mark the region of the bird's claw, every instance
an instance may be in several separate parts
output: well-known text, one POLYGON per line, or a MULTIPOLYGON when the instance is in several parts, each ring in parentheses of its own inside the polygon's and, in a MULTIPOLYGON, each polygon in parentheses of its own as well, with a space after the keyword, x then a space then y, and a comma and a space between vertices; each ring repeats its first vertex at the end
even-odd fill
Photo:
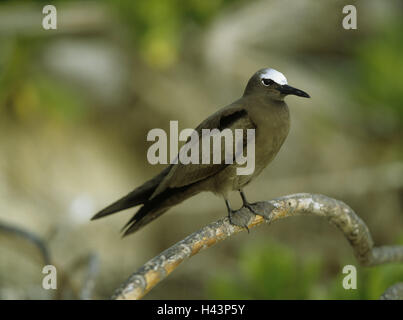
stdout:
POLYGON ((234 225, 244 228, 249 232, 249 228, 248 227, 249 223, 253 220, 254 216, 254 214, 249 210, 244 210, 247 209, 243 207, 237 210, 232 210, 229 214, 229 222, 234 225))
POLYGON ((249 211, 264 218, 269 221, 271 220, 271 213, 273 209, 275 209, 274 205, 271 204, 266 202, 256 202, 254 203, 245 203, 244 206, 245 208, 249 209, 249 211))

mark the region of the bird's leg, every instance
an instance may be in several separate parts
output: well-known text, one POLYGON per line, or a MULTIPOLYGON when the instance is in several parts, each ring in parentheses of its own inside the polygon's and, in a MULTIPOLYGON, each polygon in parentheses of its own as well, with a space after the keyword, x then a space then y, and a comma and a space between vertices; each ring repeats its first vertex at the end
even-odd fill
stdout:
POLYGON ((241 227, 246 228, 249 234, 248 224, 253 218, 253 216, 249 210, 243 210, 243 207, 237 210, 233 210, 230 206, 229 202, 226 198, 225 201, 227 207, 228 213, 228 217, 231 224, 241 227))
POLYGON ((253 205, 255 204, 253 203, 249 203, 243 191, 241 190, 239 190, 243 203, 243 206, 247 208, 252 212, 255 214, 259 214, 260 213, 256 211, 253 205))
MULTIPOLYGON (((269 209, 271 210, 264 209, 261 202, 250 203, 248 202, 244 193, 240 188, 239 190, 243 203, 243 207, 244 207, 248 208, 251 212, 257 215, 263 216, 265 219, 270 220, 271 218, 270 214, 271 212, 275 207, 273 206, 269 209)), ((265 205, 266 209, 267 207, 267 202, 265 205)))

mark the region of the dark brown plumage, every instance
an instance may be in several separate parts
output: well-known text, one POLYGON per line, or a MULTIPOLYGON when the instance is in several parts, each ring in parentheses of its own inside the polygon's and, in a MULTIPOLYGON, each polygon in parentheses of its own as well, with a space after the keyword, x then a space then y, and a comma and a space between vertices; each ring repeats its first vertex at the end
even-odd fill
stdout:
MULTIPOLYGON (((288 134, 290 122, 288 108, 284 100, 285 95, 292 94, 304 97, 310 97, 305 92, 288 86, 285 77, 280 73, 272 69, 262 69, 255 73, 249 81, 242 97, 233 103, 221 109, 206 119, 195 129, 200 137, 203 129, 229 129, 234 133, 235 129, 244 129, 244 144, 246 140, 246 129, 255 129, 255 171, 249 175, 237 175, 236 169, 240 167, 237 163, 229 164, 224 163, 225 155, 225 145, 221 143, 221 163, 199 164, 186 164, 179 163, 170 165, 159 174, 136 189, 96 214, 92 219, 97 219, 134 206, 142 205, 135 215, 128 222, 123 229, 125 235, 135 232, 174 206, 200 192, 209 191, 221 195, 225 200, 230 218, 237 212, 231 209, 227 199, 230 191, 240 191, 245 206, 258 215, 253 205, 247 202, 242 189, 268 165, 276 155, 288 134)), ((214 148, 210 148, 211 154, 214 148)))

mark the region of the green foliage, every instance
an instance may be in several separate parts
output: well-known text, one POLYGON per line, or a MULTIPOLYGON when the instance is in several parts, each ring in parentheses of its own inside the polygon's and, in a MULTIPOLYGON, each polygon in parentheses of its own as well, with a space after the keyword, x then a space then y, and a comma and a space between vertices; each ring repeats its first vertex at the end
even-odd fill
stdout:
POLYGON ((46 120, 54 121, 76 120, 84 115, 86 109, 84 100, 80 93, 59 79, 55 79, 48 73, 44 73, 36 64, 32 64, 32 56, 36 56, 37 48, 41 43, 34 40, 21 37, 3 44, 4 49, 0 55, 0 113, 12 114, 16 120, 34 122, 46 120))
POLYGON ((43 112, 53 118, 57 118, 63 120, 78 120, 84 116, 86 112, 86 105, 82 96, 75 90, 64 84, 53 80, 49 77, 41 76, 37 75, 34 81, 35 84, 34 89, 37 93, 39 101, 42 101, 38 106, 41 110, 43 112))
POLYGON ((208 294, 208 298, 235 299, 307 299, 311 298, 311 287, 319 279, 321 267, 321 262, 315 257, 308 257, 303 261, 297 257, 296 253, 290 248, 274 243, 270 243, 265 245, 259 245, 251 249, 245 249, 240 253, 238 270, 231 272, 225 272, 219 273, 209 282, 207 290, 208 294))
MULTIPOLYGON (((357 267, 357 290, 344 290, 341 284, 345 275, 340 272, 335 278, 330 281, 329 288, 329 292, 327 298, 336 299, 379 299, 379 298, 387 288, 398 282, 403 282, 403 266, 398 264, 387 264, 378 266, 361 268, 357 267)), ((403 233, 398 238, 396 244, 403 245, 403 233)), ((345 265, 353 263, 345 263, 345 265)))
POLYGON ((343 280, 344 274, 340 273, 336 278, 332 280, 329 286, 329 292, 326 298, 335 299, 371 299, 375 300, 379 298, 388 287, 398 282, 401 282, 403 278, 403 266, 399 265, 385 265, 383 266, 379 266, 364 268, 357 268, 357 290, 345 290, 341 285, 343 280))
MULTIPOLYGON (((398 125, 403 125, 403 61, 401 57, 403 50, 403 35, 401 31, 403 28, 403 23, 399 21, 386 26, 376 35, 361 42, 357 48, 357 57, 358 77, 352 87, 353 93, 364 108, 364 111, 370 113, 375 111, 379 115, 391 114, 395 119, 398 125)), ((381 123, 385 116, 382 117, 378 117, 381 123)))
POLYGON ((378 299, 388 287, 403 280, 403 265, 386 265, 366 268, 357 266, 355 262, 346 262, 337 268, 341 271, 329 278, 324 259, 317 256, 309 256, 299 257, 295 251, 288 247, 271 242, 264 245, 259 245, 250 250, 250 245, 242 251, 238 259, 239 263, 232 271, 225 271, 217 272, 207 283, 207 298, 212 299, 378 299), (347 290, 343 288, 343 278, 347 275, 342 273, 343 265, 354 264, 357 268, 357 290, 347 290))
POLYGON ((185 35, 189 27, 200 27, 204 26, 225 7, 241 0, 191 0, 187 1, 171 0, 144 0, 140 1, 124 0, 119 0, 108 3, 117 14, 120 21, 126 26, 129 31, 134 44, 138 47, 140 53, 144 60, 151 66, 158 68, 165 68, 174 64, 179 59, 179 53, 182 48, 185 35))

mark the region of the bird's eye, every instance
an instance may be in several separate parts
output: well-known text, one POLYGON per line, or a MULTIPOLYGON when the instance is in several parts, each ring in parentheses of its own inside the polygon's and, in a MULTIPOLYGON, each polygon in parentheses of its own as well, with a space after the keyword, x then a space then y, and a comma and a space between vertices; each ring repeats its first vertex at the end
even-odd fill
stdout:
POLYGON ((272 85, 274 82, 272 79, 267 79, 263 78, 262 81, 262 83, 266 86, 272 85))

